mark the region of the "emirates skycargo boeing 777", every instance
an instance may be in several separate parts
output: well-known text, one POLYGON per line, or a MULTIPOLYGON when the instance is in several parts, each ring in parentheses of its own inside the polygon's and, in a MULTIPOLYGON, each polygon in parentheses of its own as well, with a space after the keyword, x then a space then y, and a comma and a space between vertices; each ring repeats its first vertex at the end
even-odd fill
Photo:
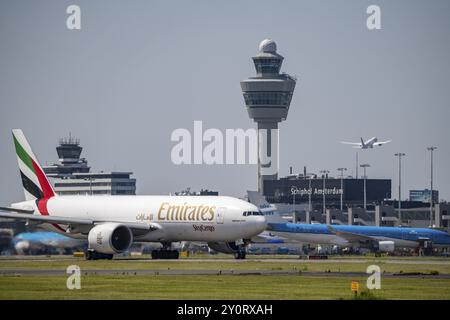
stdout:
POLYGON ((212 249, 221 252, 234 254, 237 259, 244 259, 246 246, 252 237, 262 232, 266 226, 265 218, 255 205, 236 198, 219 196, 57 196, 54 191, 25 137, 21 129, 13 129, 13 137, 26 201, 12 204, 11 207, 0 207, 0 217, 19 219, 39 224, 46 229, 79 239, 87 239, 89 248, 86 254, 86 259, 112 258, 114 254, 126 251, 133 242, 159 242, 163 245, 161 250, 153 250, 152 258, 178 258, 178 251, 171 250, 171 243, 181 241, 196 241, 207 242, 212 249))

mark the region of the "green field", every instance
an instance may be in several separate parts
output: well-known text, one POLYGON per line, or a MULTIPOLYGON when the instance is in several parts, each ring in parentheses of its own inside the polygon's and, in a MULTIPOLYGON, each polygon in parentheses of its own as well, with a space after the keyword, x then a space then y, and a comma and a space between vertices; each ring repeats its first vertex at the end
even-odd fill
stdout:
MULTIPOLYGON (((381 267, 383 273, 399 273, 418 272, 424 274, 450 274, 450 259, 401 259, 389 257, 377 258, 353 257, 337 262, 299 260, 286 258, 282 261, 258 260, 250 259, 243 261, 228 260, 188 261, 182 259, 178 261, 154 261, 142 259, 121 259, 110 261, 86 261, 82 258, 58 257, 52 259, 43 257, 22 260, 12 259, 0 259, 0 273, 4 270, 16 270, 18 275, 0 275, 0 295, 0 299, 353 299, 349 284, 353 280, 359 280, 361 291, 366 291, 366 277, 326 276, 327 272, 365 272, 368 265, 375 264, 381 267), (299 275, 155 275, 151 274, 103 275, 83 274, 84 270, 116 270, 287 270, 299 270, 299 275), (73 263, 81 267, 82 273, 80 290, 68 290, 66 286, 67 275, 20 275, 20 269, 47 269, 64 270, 73 263), (325 272, 323 275, 310 276, 307 272, 325 272)), ((372 291, 371 298, 388 299, 450 299, 450 278, 434 279, 426 276, 413 278, 382 276, 381 289, 372 291)))
MULTIPOLYGON (((6 276, 0 277, 0 299, 351 299, 353 296, 350 290, 350 278, 328 277, 277 276, 165 276, 86 276, 82 277, 80 290, 67 290, 66 285, 66 277, 60 276, 48 277, 26 276, 20 277, 6 276)), ((407 279, 389 278, 382 281, 382 288, 374 293, 374 297, 384 299, 450 299, 450 280, 431 279, 407 279)), ((360 282, 362 287, 365 282, 365 278, 359 278, 360 282)))
POLYGON ((82 258, 74 258, 70 257, 64 258, 57 257, 48 261, 50 259, 44 257, 45 261, 37 259, 27 259, 23 260, 11 259, 0 259, 0 273, 2 269, 13 269, 19 271, 22 269, 56 269, 65 270, 68 265, 76 264, 83 270, 107 270, 113 269, 124 270, 128 269, 143 270, 253 270, 293 270, 319 272, 365 272, 368 266, 374 264, 379 266, 382 272, 391 273, 401 273, 416 272, 429 273, 450 274, 450 259, 428 259, 419 264, 410 262, 410 259, 386 258, 367 258, 363 257, 339 259, 340 263, 330 262, 326 260, 314 261, 303 260, 288 258, 283 259, 283 262, 275 261, 267 261, 268 259, 260 259, 256 260, 252 257, 246 260, 235 260, 230 257, 220 262, 217 258, 206 261, 186 261, 186 259, 181 259, 177 261, 163 260, 137 259, 119 259, 111 261, 105 260, 87 261, 82 258))

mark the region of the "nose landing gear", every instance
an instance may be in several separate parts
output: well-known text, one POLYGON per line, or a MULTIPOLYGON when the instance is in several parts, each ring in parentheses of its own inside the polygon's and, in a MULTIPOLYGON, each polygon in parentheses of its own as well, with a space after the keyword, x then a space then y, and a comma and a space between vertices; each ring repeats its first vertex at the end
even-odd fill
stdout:
POLYGON ((238 249, 234 254, 235 259, 238 260, 242 260, 246 258, 246 249, 251 240, 248 239, 244 239, 240 242, 242 243, 238 245, 238 249))

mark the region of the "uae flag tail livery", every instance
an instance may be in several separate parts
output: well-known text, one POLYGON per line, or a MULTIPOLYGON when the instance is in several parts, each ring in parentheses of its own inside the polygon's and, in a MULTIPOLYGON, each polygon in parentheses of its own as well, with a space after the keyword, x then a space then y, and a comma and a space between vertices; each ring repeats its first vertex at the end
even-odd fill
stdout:
POLYGON ((15 129, 12 131, 14 144, 17 156, 20 173, 26 200, 33 200, 48 199, 55 196, 53 189, 46 176, 23 133, 21 129, 15 129))

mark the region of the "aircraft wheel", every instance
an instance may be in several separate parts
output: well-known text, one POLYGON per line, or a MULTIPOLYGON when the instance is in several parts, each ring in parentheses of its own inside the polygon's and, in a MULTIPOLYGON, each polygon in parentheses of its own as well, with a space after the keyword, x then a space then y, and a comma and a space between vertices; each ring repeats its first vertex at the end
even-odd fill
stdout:
POLYGON ((151 254, 153 260, 154 259, 179 259, 179 252, 176 250, 153 250, 151 254))
POLYGON ((87 252, 86 250, 85 256, 86 260, 94 260, 94 258, 95 252, 93 251, 88 250, 87 252))

